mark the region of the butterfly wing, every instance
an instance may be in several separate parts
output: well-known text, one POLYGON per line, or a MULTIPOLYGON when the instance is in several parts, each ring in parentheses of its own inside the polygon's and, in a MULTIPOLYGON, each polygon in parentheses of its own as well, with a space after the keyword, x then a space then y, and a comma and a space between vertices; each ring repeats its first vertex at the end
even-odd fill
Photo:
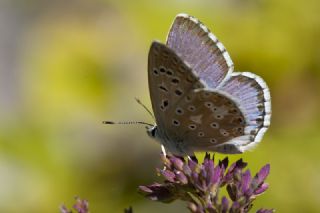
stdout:
POLYGON ((153 110, 155 115, 157 125, 159 130, 164 131, 164 135, 168 133, 166 131, 172 126, 168 126, 168 121, 167 121, 171 111, 174 110, 178 102, 182 99, 192 90, 196 87, 201 88, 205 87, 200 83, 199 79, 183 61, 176 55, 174 51, 169 48, 165 45, 155 41, 152 44, 149 51, 148 62, 148 76, 150 96, 153 110))
POLYGON ((250 140, 246 143, 241 145, 242 152, 250 148, 260 142, 264 134, 268 128, 270 124, 271 114, 271 103, 270 92, 268 87, 262 78, 252 73, 248 72, 234 72, 230 78, 222 85, 221 85, 220 89, 231 95, 238 102, 241 109, 246 116, 247 124, 245 128, 245 134, 250 135, 250 140))
POLYGON ((271 102, 269 89, 264 81, 257 75, 247 72, 235 72, 218 90, 212 91, 200 90, 193 93, 194 100, 187 106, 182 104, 182 108, 190 107, 190 104, 199 107, 193 112, 183 117, 191 119, 182 121, 197 128, 190 129, 195 131, 184 132, 185 138, 185 144, 193 150, 198 151, 215 151, 229 154, 236 153, 241 153, 253 147, 260 142, 264 134, 267 130, 270 124, 271 112, 271 102))
POLYGON ((206 84, 210 88, 215 88, 224 80, 227 75, 230 75, 233 70, 233 63, 228 53, 222 44, 208 29, 208 28, 195 18, 186 14, 178 14, 176 17, 172 25, 167 38, 167 46, 174 50, 184 62, 186 62, 190 67, 206 84))
POLYGON ((245 133, 245 129, 247 122, 237 102, 229 95, 227 93, 216 90, 201 89, 197 89, 188 94, 190 98, 182 100, 178 103, 177 109, 180 108, 183 113, 172 113, 171 118, 185 124, 180 126, 171 126, 169 130, 178 135, 183 135, 183 142, 184 148, 190 152, 199 151, 213 151, 232 154, 242 152, 239 148, 239 143, 244 143, 249 141, 249 137, 245 133))

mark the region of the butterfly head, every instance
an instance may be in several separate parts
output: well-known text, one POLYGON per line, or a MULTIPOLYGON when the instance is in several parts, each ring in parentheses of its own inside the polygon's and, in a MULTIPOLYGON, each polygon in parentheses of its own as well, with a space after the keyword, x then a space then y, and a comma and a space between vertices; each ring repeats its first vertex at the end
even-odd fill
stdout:
POLYGON ((152 138, 157 138, 157 134, 158 130, 156 125, 155 125, 151 127, 147 126, 146 129, 147 127, 147 134, 152 138))

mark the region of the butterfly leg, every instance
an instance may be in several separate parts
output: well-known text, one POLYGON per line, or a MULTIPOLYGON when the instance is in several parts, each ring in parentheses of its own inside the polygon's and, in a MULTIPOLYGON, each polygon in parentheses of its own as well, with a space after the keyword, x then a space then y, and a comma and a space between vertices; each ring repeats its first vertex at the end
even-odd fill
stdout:
POLYGON ((161 149, 163 154, 165 155, 163 156, 167 156, 165 148, 162 144, 161 146, 161 149))

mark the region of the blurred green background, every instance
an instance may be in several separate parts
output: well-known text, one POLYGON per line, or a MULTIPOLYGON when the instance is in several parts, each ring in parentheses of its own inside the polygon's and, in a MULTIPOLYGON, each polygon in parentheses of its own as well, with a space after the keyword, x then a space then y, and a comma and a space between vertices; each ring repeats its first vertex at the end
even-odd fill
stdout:
MULTIPOLYGON (((273 113, 271 127, 260 144, 254 151, 231 157, 234 161, 242 156, 254 173, 267 162, 271 163, 271 173, 268 179, 271 188, 255 202, 255 207, 272 207, 281 212, 320 212, 320 168, 319 164, 320 146, 320 2, 316 0, 212 0, 91 0, 50 1, 30 0, 26 1, 0 0, 0 212, 58 212, 59 205, 65 202, 69 206, 74 202, 73 196, 78 195, 89 200, 91 212, 120 212, 131 204, 135 212, 185 212, 185 203, 178 202, 168 205, 150 201, 137 194, 137 185, 151 183, 156 180, 155 167, 160 165, 159 154, 160 146, 147 137, 143 126, 106 126, 101 124, 101 120, 139 120, 152 122, 148 114, 133 99, 137 96, 150 107, 147 78, 147 56, 150 43, 154 38, 164 42, 170 26, 176 14, 184 12, 197 17, 209 27, 227 48, 235 64, 235 70, 253 72, 263 77, 271 89, 273 113)), ((217 155, 219 159, 225 156, 217 155)))

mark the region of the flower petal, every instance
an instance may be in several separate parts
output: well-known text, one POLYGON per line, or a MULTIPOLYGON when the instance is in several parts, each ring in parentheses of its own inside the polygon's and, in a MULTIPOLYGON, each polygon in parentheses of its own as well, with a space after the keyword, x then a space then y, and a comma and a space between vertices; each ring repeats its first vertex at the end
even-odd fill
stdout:
POLYGON ((222 213, 226 213, 228 211, 229 205, 229 200, 224 196, 222 197, 221 206, 221 211, 222 213))
POLYGON ((174 167, 176 169, 180 171, 184 170, 183 169, 184 162, 179 158, 175 157, 172 157, 170 160, 174 167))
POLYGON ((255 213, 272 213, 275 211, 272 209, 260 209, 255 213))
POLYGON ((139 186, 139 193, 140 193, 151 200, 155 201, 159 201, 167 203, 171 202, 179 198, 180 197, 175 194, 175 187, 172 183, 162 184, 157 183, 147 186, 139 186))
POLYGON ((251 177, 250 170, 246 170, 246 171, 242 176, 241 182, 241 186, 242 194, 245 194, 249 188, 251 180, 251 177))
POLYGON ((269 184, 265 183, 264 183, 256 190, 255 191, 255 195, 257 195, 261 194, 266 191, 269 187, 269 184))
POLYGON ((172 171, 166 170, 162 170, 160 171, 161 173, 164 177, 164 178, 170 182, 174 182, 175 180, 175 175, 172 171))
POLYGON ((236 186, 232 184, 228 184, 227 187, 228 188, 226 188, 230 198, 231 198, 232 201, 236 201, 237 199, 237 188, 236 186))
POLYGON ((176 173, 176 177, 179 182, 183 184, 187 184, 188 183, 188 179, 187 178, 184 174, 184 173, 179 171, 179 172, 176 173))
POLYGON ((258 182, 259 184, 263 182, 267 177, 269 175, 270 169, 270 164, 268 164, 263 167, 261 169, 258 173, 257 176, 258 174, 258 182))

